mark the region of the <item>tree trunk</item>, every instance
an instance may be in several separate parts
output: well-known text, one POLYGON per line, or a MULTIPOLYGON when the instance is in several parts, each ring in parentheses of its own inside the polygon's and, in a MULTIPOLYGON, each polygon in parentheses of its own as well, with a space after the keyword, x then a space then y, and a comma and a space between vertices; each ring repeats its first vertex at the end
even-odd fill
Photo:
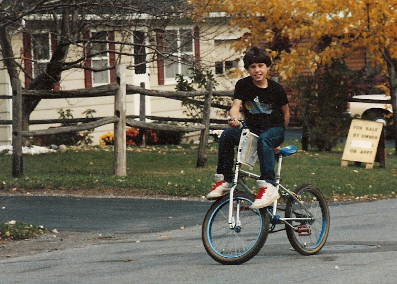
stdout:
MULTIPOLYGON (((64 64, 68 55, 70 45, 70 41, 62 35, 66 35, 71 36, 71 29, 72 31, 75 24, 75 18, 71 15, 74 13, 67 10, 63 11, 62 20, 57 27, 57 34, 59 35, 56 41, 56 47, 52 51, 52 55, 50 61, 46 67, 46 71, 34 78, 30 85, 27 89, 34 90, 52 90, 56 84, 60 81, 62 73, 64 69, 64 64)), ((23 120, 22 125, 24 131, 28 131, 29 125, 29 119, 31 114, 37 106, 41 99, 25 97, 24 95, 23 106, 23 120)))
POLYGON ((391 98, 393 114, 394 130, 395 149, 395 153, 397 156, 397 60, 392 58, 390 52, 387 48, 385 48, 383 54, 383 56, 387 64, 388 76, 390 87, 391 98))
POLYGON ((310 139, 309 135, 309 131, 307 126, 305 122, 303 122, 302 133, 301 139, 302 149, 304 151, 308 151, 309 149, 309 139, 310 139))
POLYGON ((19 177, 24 174, 23 167, 22 144, 22 137, 21 133, 22 127, 22 93, 21 82, 19 78, 17 69, 17 65, 14 59, 14 54, 12 49, 11 40, 8 32, 5 27, 0 27, 0 44, 2 52, 3 59, 9 75, 11 84, 13 97, 12 100, 13 109, 12 118, 12 144, 13 148, 12 167, 12 173, 13 177, 19 177))
MULTIPOLYGON (((63 69, 63 65, 66 59, 69 49, 69 44, 64 43, 60 42, 57 46, 50 61, 47 66, 46 71, 41 74, 33 80, 28 89, 33 90, 52 90, 56 83, 60 81, 63 69)), ((40 99, 24 96, 23 105, 23 119, 22 126, 24 131, 28 131, 29 125, 29 119, 31 114, 37 106, 40 101, 40 99)))

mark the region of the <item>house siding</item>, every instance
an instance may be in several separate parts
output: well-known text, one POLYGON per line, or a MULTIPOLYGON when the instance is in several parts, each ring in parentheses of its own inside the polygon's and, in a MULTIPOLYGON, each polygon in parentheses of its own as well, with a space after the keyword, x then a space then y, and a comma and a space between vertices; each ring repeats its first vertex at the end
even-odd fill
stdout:
MULTIPOLYGON (((12 110, 12 99, 0 99, 0 120, 11 120, 12 110)), ((8 74, 5 69, 0 69, 0 95, 11 95, 11 91, 8 74)), ((0 125, 0 145, 11 145, 12 125, 0 125)))
MULTIPOLYGON (((74 117, 80 118, 85 116, 81 113, 89 109, 95 109, 94 117, 113 116, 114 112, 114 97, 96 97, 93 98, 59 99, 43 99, 32 113, 30 118, 31 120, 42 119, 55 119, 59 118, 58 110, 63 109, 71 109, 74 117)), ((91 72, 88 71, 89 77, 86 70, 80 69, 74 69, 63 72, 59 88, 63 90, 80 89, 92 86, 91 72)), ((139 111, 139 96, 129 95, 126 100, 127 115, 137 115, 139 111)), ((100 136, 108 132, 113 132, 113 124, 109 124, 96 128, 93 134, 93 143, 98 145, 100 136)), ((32 124, 28 129, 33 130, 46 129, 49 127, 59 126, 59 124, 32 124)), ((70 58, 76 58, 85 52, 82 48, 72 48, 70 51, 70 58)), ((21 35, 19 40, 14 46, 14 52, 26 52, 22 47, 24 42, 21 35)), ((127 70, 126 77, 128 84, 132 84, 134 74, 132 70, 127 70)), ((111 83, 115 81, 115 70, 110 72, 110 77, 111 83)), ((110 57, 110 63, 115 62, 115 57, 110 57)), ((124 58, 123 64, 129 64, 128 59, 124 58)), ((21 75, 21 79, 25 79, 25 76, 21 75)), ((114 46, 110 46, 110 49, 114 49, 114 46)), ((149 115, 150 106, 147 109, 149 115)), ((150 99, 146 100, 150 103, 150 99)))

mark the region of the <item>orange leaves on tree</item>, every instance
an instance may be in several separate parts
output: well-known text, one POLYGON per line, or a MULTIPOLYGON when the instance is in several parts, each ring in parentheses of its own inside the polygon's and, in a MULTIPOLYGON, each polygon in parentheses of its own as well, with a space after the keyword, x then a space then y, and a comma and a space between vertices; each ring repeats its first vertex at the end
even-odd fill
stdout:
POLYGON ((271 47, 272 38, 276 36, 286 36, 293 45, 292 50, 278 51, 277 55, 277 70, 285 77, 293 76, 300 71, 301 66, 306 66, 308 70, 315 71, 318 66, 329 63, 335 58, 342 58, 357 50, 365 48, 368 50, 367 55, 377 64, 379 69, 385 71, 394 83, 392 93, 397 93, 397 78, 395 74, 397 70, 397 0, 379 1, 375 0, 256 0, 190 0, 193 6, 199 8, 196 13, 207 16, 212 12, 224 12, 230 20, 229 24, 234 28, 248 32, 235 47, 242 51, 249 46, 257 44, 271 47), (325 38, 329 39, 326 46, 319 48, 319 43, 325 38))

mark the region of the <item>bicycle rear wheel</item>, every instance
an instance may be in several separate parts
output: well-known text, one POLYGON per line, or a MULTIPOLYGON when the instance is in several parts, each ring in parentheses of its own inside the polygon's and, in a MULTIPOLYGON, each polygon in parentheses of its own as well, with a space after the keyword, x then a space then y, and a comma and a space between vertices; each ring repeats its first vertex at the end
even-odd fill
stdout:
POLYGON ((256 255, 263 246, 266 240, 268 234, 270 219, 265 209, 250 209, 249 207, 254 201, 254 196, 243 193, 236 193, 233 200, 233 221, 235 224, 231 227, 228 223, 229 195, 224 196, 218 200, 211 206, 206 215, 202 227, 202 238, 203 244, 207 252, 213 259, 222 264, 241 264, 247 261, 256 255))
POLYGON ((287 218, 301 218, 301 220, 288 221, 292 227, 286 225, 286 231, 290 243, 296 251, 303 255, 312 255, 318 253, 325 244, 329 233, 330 223, 330 217, 327 203, 321 192, 315 187, 311 185, 302 185, 295 190, 297 197, 301 202, 301 203, 291 197, 287 202, 285 216, 287 218), (310 221, 306 219, 310 217, 310 221))

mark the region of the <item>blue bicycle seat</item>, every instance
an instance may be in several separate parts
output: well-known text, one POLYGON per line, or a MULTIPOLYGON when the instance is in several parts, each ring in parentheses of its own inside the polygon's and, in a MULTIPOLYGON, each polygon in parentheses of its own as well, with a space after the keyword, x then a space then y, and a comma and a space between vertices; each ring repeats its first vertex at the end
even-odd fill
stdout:
POLYGON ((288 156, 293 154, 297 152, 297 147, 294 145, 291 145, 284 147, 280 149, 280 152, 282 156, 288 156))

